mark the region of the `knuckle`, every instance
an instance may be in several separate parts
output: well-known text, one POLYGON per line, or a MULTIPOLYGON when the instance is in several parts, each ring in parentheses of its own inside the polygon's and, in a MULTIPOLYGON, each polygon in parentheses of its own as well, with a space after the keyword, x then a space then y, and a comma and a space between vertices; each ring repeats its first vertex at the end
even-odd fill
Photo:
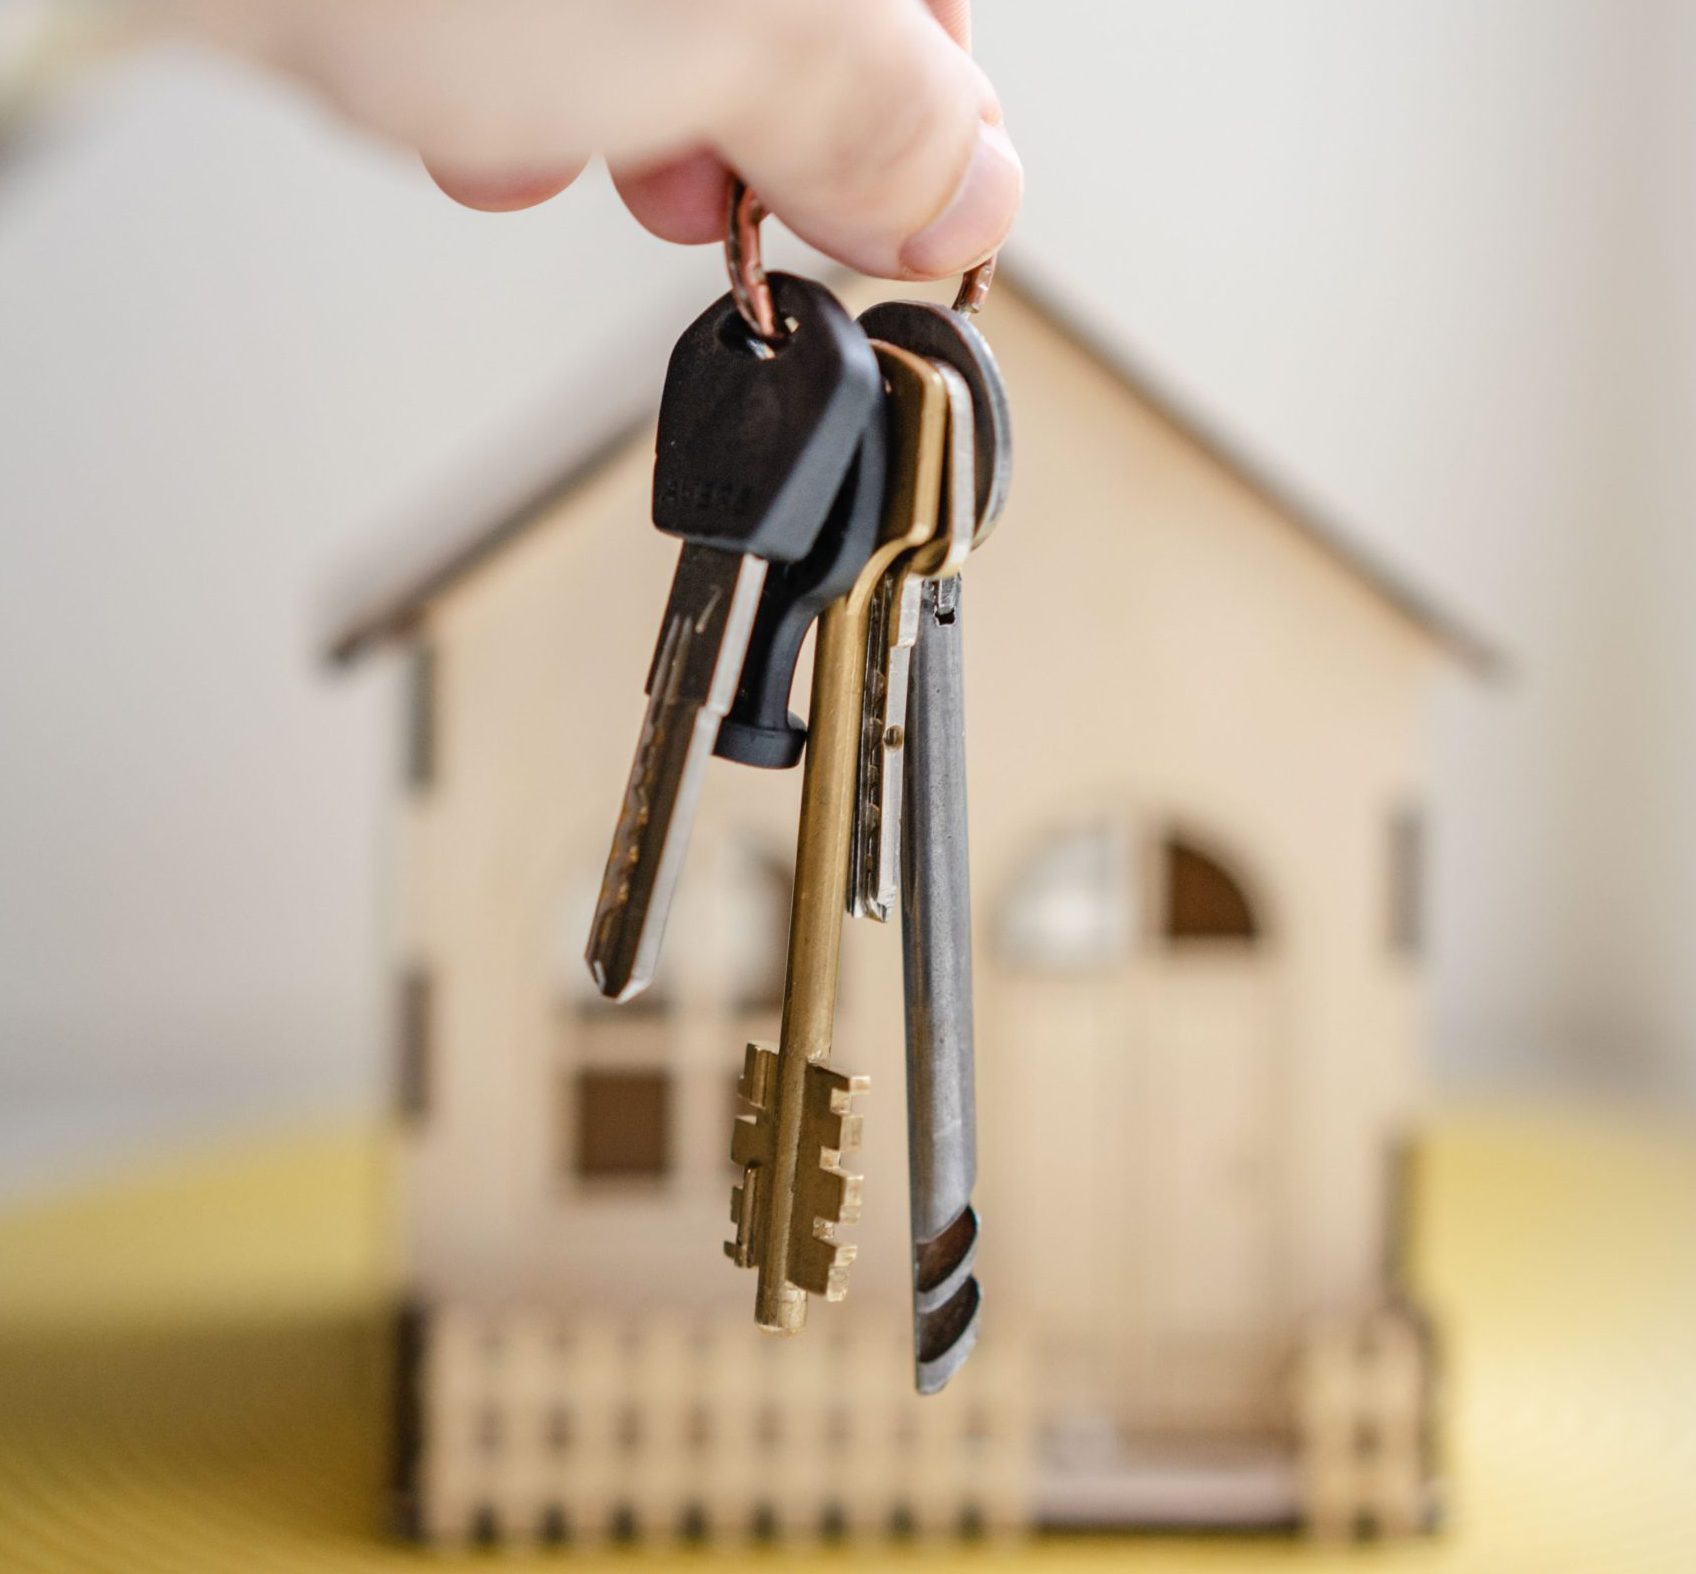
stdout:
POLYGON ((898 208, 902 217, 919 223, 929 218, 944 205, 966 157, 967 136, 956 107, 935 91, 935 82, 914 82, 912 91, 890 96, 864 124, 861 135, 839 150, 843 162, 842 179, 851 199, 898 208))
POLYGON ((890 227, 919 227, 944 206, 969 158, 975 111, 929 36, 915 27, 905 4, 864 5, 848 25, 842 5, 789 3, 785 19, 773 24, 770 78, 779 102, 768 98, 765 114, 807 128, 812 178, 842 218, 890 227))

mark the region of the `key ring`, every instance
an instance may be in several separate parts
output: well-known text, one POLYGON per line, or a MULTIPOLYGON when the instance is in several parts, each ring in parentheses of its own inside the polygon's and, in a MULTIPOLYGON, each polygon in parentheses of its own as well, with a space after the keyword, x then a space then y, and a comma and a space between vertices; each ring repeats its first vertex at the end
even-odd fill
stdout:
MULTIPOLYGON (((733 301, 750 333, 755 354, 769 359, 787 337, 787 326, 780 323, 762 257, 760 227, 767 211, 757 195, 738 177, 731 177, 726 212, 725 254, 733 301)), ((963 274, 951 310, 968 317, 977 314, 986 300, 995 274, 997 258, 994 254, 963 274)))
POLYGON ((768 359, 787 336, 787 326, 780 327, 769 282, 763 263, 759 226, 767 214, 762 202, 739 177, 731 178, 726 215, 725 252, 733 299, 739 314, 750 331, 755 354, 768 359))
POLYGON ((995 274, 998 254, 992 253, 989 257, 963 274, 952 307, 952 311, 967 317, 975 315, 985 303, 995 274))

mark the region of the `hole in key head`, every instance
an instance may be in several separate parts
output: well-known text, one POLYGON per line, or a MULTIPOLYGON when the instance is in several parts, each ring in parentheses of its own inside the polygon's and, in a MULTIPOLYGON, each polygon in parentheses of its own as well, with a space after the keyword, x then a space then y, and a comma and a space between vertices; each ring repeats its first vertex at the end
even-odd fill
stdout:
POLYGON ((717 329, 719 341, 728 349, 751 352, 763 360, 773 359, 785 349, 800 330, 800 321, 790 316, 781 320, 785 332, 776 341, 767 341, 758 337, 735 309, 731 307, 720 320, 717 329))

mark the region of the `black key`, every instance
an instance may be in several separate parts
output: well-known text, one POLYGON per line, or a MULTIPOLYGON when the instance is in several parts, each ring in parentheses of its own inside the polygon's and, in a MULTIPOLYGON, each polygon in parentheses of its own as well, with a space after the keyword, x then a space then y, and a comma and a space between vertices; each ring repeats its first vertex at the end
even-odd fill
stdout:
POLYGON ((659 416, 653 494, 653 520, 658 529, 689 542, 754 555, 770 562, 795 562, 811 549, 852 460, 881 388, 875 357, 866 339, 825 286, 793 276, 773 273, 770 279, 777 311, 795 326, 768 359, 758 356, 728 294, 688 328, 671 353, 659 416))
POLYGON ((880 401, 881 379, 870 344, 826 288, 792 275, 771 275, 777 309, 791 329, 774 354, 758 355, 728 294, 686 330, 671 357, 659 417, 653 502, 654 524, 684 541, 648 679, 648 702, 585 954, 601 993, 619 1001, 638 993, 653 976, 707 761, 738 684, 769 562, 796 564, 812 551, 880 401))

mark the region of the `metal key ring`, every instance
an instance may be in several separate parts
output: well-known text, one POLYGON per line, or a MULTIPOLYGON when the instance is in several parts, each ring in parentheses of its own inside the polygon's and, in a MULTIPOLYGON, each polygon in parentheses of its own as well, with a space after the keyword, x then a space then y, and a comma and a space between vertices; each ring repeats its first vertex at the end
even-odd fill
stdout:
MULTIPOLYGON (((787 336, 788 327, 779 320, 763 261, 759 229, 767 211, 758 196, 738 177, 731 177, 726 212, 725 254, 733 301, 751 335, 756 354, 769 359, 787 336)), ((994 277, 997 259, 994 254, 963 274, 951 310, 968 317, 976 314, 985 302, 994 277)))
POLYGON ((958 314, 969 317, 975 315, 985 303, 995 274, 998 254, 992 253, 989 257, 964 273, 951 309, 958 314))
POLYGON ((787 325, 780 325, 761 252, 760 225, 767 213, 761 201, 739 177, 732 177, 727 204, 725 248, 731 291, 737 310, 750 331, 755 352, 768 359, 787 335, 787 325))

